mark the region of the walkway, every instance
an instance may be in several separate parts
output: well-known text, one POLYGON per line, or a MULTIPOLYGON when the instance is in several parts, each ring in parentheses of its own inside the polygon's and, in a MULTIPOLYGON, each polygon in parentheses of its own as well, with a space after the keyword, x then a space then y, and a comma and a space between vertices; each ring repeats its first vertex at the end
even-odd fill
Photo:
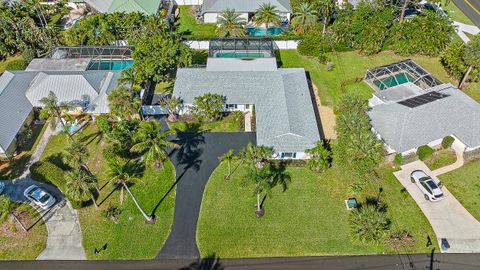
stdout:
POLYGON ((474 35, 476 35, 480 33, 480 29, 476 26, 466 24, 454 21, 453 24, 456 28, 455 30, 462 40, 466 43, 470 41, 470 38, 465 34, 468 33, 474 35))
MULTIPOLYGON (((53 129, 49 126, 46 128, 40 140, 29 161, 26 166, 25 170, 21 176, 18 178, 21 179, 30 177, 31 173, 30 172, 30 166, 35 163, 39 161, 41 156, 45 149, 51 136, 56 134, 58 129, 59 129, 59 123, 57 123, 56 127, 53 129)), ((49 125, 49 122, 47 122, 46 125, 49 125)))
POLYGON ((464 164, 464 160, 463 153, 465 149, 463 148, 465 147, 460 144, 457 139, 452 145, 452 149, 455 150, 456 158, 456 162, 447 166, 434 170, 432 173, 434 176, 438 176, 462 167, 464 164))
MULTIPOLYGON (((463 156, 455 163, 431 172, 427 166, 421 161, 417 161, 401 166, 401 171, 395 172, 394 174, 416 202, 429 221, 436 235, 439 246, 442 246, 442 239, 446 239, 450 247, 440 251, 448 253, 463 253, 480 252, 480 222, 475 219, 456 199, 448 190, 446 186, 442 188, 445 196, 443 200, 434 203, 426 200, 416 184, 411 182, 410 175, 414 170, 422 170, 426 173, 434 178, 438 175, 455 169, 463 165, 463 156)), ((458 156, 461 149, 457 148, 456 151, 458 156)))
MULTIPOLYGON (((176 169, 176 191, 174 220, 171 232, 162 249, 157 256, 157 258, 199 258, 199 253, 196 241, 196 227, 205 186, 212 172, 219 164, 218 157, 231 149, 238 150, 246 146, 248 142, 255 142, 255 133, 207 133, 203 134, 178 134, 174 140, 183 148, 174 151, 170 157, 176 169)), ((164 122, 161 126, 165 126, 164 122)))
POLYGON ((252 132, 252 116, 253 118, 252 112, 248 111, 244 116, 244 127, 245 125, 244 131, 247 132, 252 132))
POLYGON ((57 202, 52 208, 46 211, 39 208, 35 207, 42 216, 46 225, 48 233, 47 243, 46 247, 37 259, 42 260, 84 260, 86 257, 82 245, 82 238, 77 211, 73 209, 68 201, 64 197, 60 190, 53 186, 26 178, 18 181, 6 181, 6 185, 4 193, 13 201, 26 203, 30 203, 23 195, 24 190, 29 186, 33 184, 41 187, 46 190, 56 198, 57 202))

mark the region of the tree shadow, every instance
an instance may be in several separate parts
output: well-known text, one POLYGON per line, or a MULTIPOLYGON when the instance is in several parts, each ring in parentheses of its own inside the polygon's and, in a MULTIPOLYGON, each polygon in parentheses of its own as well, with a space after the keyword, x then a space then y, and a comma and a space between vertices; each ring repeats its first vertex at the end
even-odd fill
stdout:
POLYGON ((226 268, 221 264, 219 256, 218 258, 215 254, 210 255, 206 258, 196 260, 198 261, 193 262, 188 266, 180 268, 179 270, 223 270, 226 268))

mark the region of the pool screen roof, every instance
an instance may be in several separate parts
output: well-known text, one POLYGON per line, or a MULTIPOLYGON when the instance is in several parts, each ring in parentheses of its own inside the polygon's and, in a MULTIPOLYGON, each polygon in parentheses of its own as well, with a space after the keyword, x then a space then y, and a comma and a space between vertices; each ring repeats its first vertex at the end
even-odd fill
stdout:
POLYGON ((62 46, 60 47, 55 47, 49 54, 46 58, 55 59, 76 59, 81 58, 104 59, 118 59, 122 60, 127 59, 131 59, 131 54, 133 50, 133 46, 62 46))
POLYGON ((274 51, 274 47, 272 39, 268 38, 216 38, 210 39, 209 46, 209 57, 215 57, 219 53, 260 53, 264 55, 264 57, 275 57, 274 51))
POLYGON ((395 82, 390 85, 386 82, 392 80, 397 80, 399 74, 410 79, 412 83, 423 89, 427 89, 442 84, 442 82, 440 81, 431 74, 425 70, 411 59, 409 59, 402 61, 378 67, 368 70, 364 79, 366 83, 376 91, 384 90, 401 84, 404 82, 395 82), (391 80, 386 80, 388 78, 391 80))

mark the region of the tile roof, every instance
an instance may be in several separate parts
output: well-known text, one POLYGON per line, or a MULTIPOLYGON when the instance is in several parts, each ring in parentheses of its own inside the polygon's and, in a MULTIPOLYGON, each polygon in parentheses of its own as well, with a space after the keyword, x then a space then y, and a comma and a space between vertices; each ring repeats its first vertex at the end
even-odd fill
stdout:
POLYGON ((173 95, 183 98, 184 103, 193 103, 195 97, 210 92, 226 96, 226 104, 254 104, 256 113, 257 144, 272 147, 278 152, 300 152, 310 148, 320 139, 319 131, 316 120, 306 76, 304 69, 297 68, 287 69, 279 69, 275 71, 208 71, 204 69, 192 69, 178 69, 173 95))
POLYGON ((397 103, 387 103, 375 106, 368 111, 369 116, 374 129, 390 147, 399 152, 404 152, 443 138, 449 135, 454 135, 465 144, 470 147, 475 147, 480 146, 480 105, 464 93, 450 84, 444 84, 432 90, 449 96, 413 108, 397 103))
POLYGON ((275 6, 281 12, 292 12, 289 0, 204 0, 202 7, 202 13, 215 12, 222 12, 227 9, 235 9, 236 12, 255 12, 262 4, 266 3, 270 3, 275 6))

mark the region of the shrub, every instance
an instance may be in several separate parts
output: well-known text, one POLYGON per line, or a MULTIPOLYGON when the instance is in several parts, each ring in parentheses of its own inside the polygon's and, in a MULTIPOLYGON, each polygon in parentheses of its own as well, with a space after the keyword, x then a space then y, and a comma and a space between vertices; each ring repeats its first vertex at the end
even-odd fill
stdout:
POLYGON ((462 52, 465 45, 463 42, 459 41, 457 42, 452 42, 448 47, 442 54, 440 59, 443 66, 449 75, 453 77, 458 80, 461 80, 468 68, 462 58, 462 52))
POLYGON ((423 145, 423 146, 418 147, 417 152, 416 152, 419 159, 423 161, 431 157, 434 151, 432 148, 427 145, 423 145))
POLYGON ((451 136, 447 136, 443 138, 442 143, 442 147, 445 148, 450 148, 455 140, 455 138, 451 136))
POLYGON ((122 211, 121 209, 115 206, 111 206, 111 204, 108 208, 102 211, 102 215, 104 218, 112 220, 113 222, 117 224, 119 223, 119 219, 118 218, 122 211))
POLYGON ((306 56, 310 56, 317 57, 320 62, 325 62, 329 60, 326 54, 332 51, 331 40, 325 35, 321 35, 317 33, 311 33, 307 34, 303 37, 298 45, 297 49, 300 54, 306 56))
POLYGON ((394 164, 398 165, 399 166, 403 164, 403 158, 402 154, 398 153, 397 155, 396 153, 394 160, 394 164))
POLYGON ((5 70, 25 70, 25 69, 27 65, 24 59, 16 59, 18 60, 13 60, 7 63, 5 70))
POLYGON ((368 204, 360 208, 352 210, 350 217, 351 228, 356 238, 363 242, 377 242, 383 238, 390 225, 390 221, 387 216, 385 211, 377 206, 370 204, 368 204))
POLYGON ((206 93, 206 94, 194 98, 194 102, 191 111, 192 111, 192 115, 196 120, 209 122, 217 120, 222 116, 221 112, 222 112, 225 101, 224 97, 220 95, 212 93, 206 93))

